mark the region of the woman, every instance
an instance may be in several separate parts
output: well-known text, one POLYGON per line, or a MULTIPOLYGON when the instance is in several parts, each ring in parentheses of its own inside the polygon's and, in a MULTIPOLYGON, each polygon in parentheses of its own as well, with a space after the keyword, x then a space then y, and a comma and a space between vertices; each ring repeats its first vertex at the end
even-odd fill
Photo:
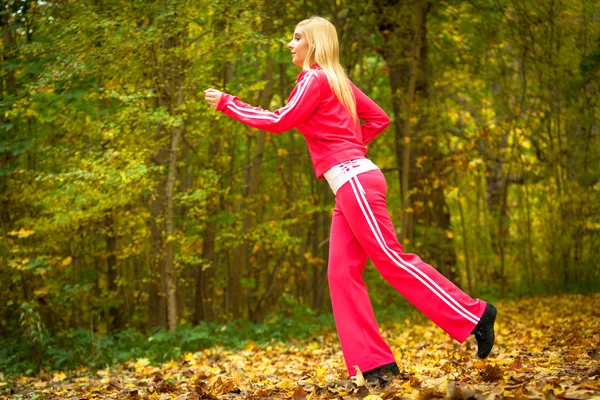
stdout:
POLYGON ((471 334, 475 334, 478 345, 478 357, 485 358, 490 352, 494 342, 495 307, 477 299, 472 299, 416 255, 406 254, 397 239, 386 205, 386 181, 380 169, 366 158, 366 145, 387 127, 390 121, 385 112, 354 85, 347 77, 339 62, 338 40, 335 27, 328 21, 317 16, 298 23, 289 46, 293 63, 303 69, 285 106, 273 112, 250 106, 240 101, 237 97, 212 89, 205 90, 205 97, 211 107, 252 127, 277 133, 297 128, 305 137, 317 178, 327 180, 336 196, 330 235, 330 255, 328 265, 328 277, 335 322, 349 376, 356 374, 354 366, 358 366, 370 383, 385 383, 388 375, 397 375, 399 371, 392 352, 380 335, 365 284, 361 278, 368 256, 388 281, 415 306, 444 330, 461 343, 471 334))

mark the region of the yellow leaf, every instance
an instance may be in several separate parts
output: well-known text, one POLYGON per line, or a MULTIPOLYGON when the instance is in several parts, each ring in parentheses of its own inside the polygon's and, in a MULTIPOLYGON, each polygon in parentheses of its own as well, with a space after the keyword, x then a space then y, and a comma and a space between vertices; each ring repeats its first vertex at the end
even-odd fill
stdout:
POLYGON ((295 383, 294 383, 289 380, 284 380, 282 381, 276 385, 276 387, 282 390, 290 390, 295 388, 295 383))
POLYGON ((447 237, 451 239, 454 238, 454 233, 450 231, 447 231, 447 237))
POLYGON ((52 381, 55 382, 61 382, 65 380, 66 378, 66 374, 62 372, 60 372, 55 374, 54 375, 52 381))
POLYGON ((67 266, 71 264, 72 262, 72 258, 73 257, 69 256, 64 259, 63 259, 61 263, 63 266, 67 266))
POLYGON ((24 228, 22 228, 18 231, 13 231, 9 232, 9 235, 12 236, 17 236, 20 238, 25 238, 33 234, 35 232, 34 231, 24 228))
POLYGON ((145 358, 139 358, 136 363, 135 366, 136 372, 138 372, 148 366, 150 362, 149 359, 145 358))
POLYGON ((545 393, 553 389, 553 385, 551 384, 546 384, 542 389, 542 393, 545 393))

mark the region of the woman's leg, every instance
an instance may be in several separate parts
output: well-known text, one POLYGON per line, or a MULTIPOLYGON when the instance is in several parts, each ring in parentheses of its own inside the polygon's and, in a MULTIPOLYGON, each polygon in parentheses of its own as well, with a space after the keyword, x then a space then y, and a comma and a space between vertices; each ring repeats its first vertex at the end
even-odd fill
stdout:
POLYGON ((353 178, 337 191, 336 201, 358 241, 385 279, 417 308, 435 323, 459 342, 463 342, 472 332, 485 310, 486 303, 480 300, 471 298, 432 267, 424 262, 417 255, 404 253, 402 246, 398 241, 394 228, 388 213, 386 202, 386 181, 380 170, 363 173, 353 178))
POLYGON ((354 366, 357 365, 363 373, 386 364, 395 362, 393 354, 389 347, 381 337, 368 295, 367 289, 361 276, 367 260, 366 254, 351 230, 345 217, 336 203, 333 215, 330 238, 330 244, 328 274, 330 293, 336 325, 345 361, 349 375, 353 376, 356 372, 354 366))

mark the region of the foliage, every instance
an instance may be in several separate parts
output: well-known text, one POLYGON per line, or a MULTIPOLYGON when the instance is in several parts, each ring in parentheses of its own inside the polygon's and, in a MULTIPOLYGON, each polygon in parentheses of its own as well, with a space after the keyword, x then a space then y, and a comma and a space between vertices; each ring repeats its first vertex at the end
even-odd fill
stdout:
MULTIPOLYGON (((114 0, 57 1, 9 0, 0 5, 0 236, 0 335, 6 338, 3 356, 20 371, 125 360, 150 331, 160 345, 139 347, 157 360, 176 356, 190 346, 213 344, 202 332, 235 323, 251 331, 248 321, 267 324, 270 315, 302 316, 311 313, 328 315, 327 269, 328 239, 334 197, 325 182, 315 179, 302 136, 295 131, 274 135, 248 128, 208 108, 201 91, 211 86, 237 95, 251 104, 273 109, 284 105, 298 75, 285 47, 298 20, 316 13, 331 19, 339 30, 343 62, 352 80, 388 112, 394 123, 369 146, 369 156, 383 169, 389 182, 388 206, 399 230, 402 217, 411 216, 405 249, 432 263, 472 296, 506 299, 543 293, 599 291, 600 279, 597 258, 600 248, 599 80, 600 28, 595 1, 484 0, 443 3, 428 1, 223 1, 201 0, 136 1, 114 0), (408 121, 404 109, 415 16, 427 9, 415 95, 408 121), (402 150, 410 143, 413 150, 408 164, 410 208, 401 203, 402 150), (412 137, 402 137, 406 123, 412 127, 412 137), (186 345, 182 331, 197 338, 186 345), (108 349, 123 348, 110 357, 108 349), (170 337, 161 328, 177 331, 170 337)), ((365 276, 375 303, 387 309, 401 300, 370 268, 365 276)))

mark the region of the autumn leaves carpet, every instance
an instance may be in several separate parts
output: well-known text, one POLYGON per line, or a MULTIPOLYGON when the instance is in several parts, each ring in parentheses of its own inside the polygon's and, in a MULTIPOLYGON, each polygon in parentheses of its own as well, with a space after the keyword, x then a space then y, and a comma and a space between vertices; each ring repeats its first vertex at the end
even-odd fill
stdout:
POLYGON ((54 399, 60 398, 83 399, 261 399, 266 398, 309 399, 360 398, 365 400, 403 398, 424 400, 434 398, 459 399, 600 399, 600 294, 539 297, 498 304, 497 345, 488 359, 480 360, 474 357, 476 346, 474 338, 469 338, 465 344, 456 343, 431 323, 416 313, 403 321, 382 323, 383 334, 394 350, 401 372, 386 388, 372 387, 365 384, 360 375, 351 379, 347 376, 335 332, 307 341, 265 345, 250 343, 241 351, 232 351, 222 348, 205 349, 161 365, 151 365, 147 359, 140 359, 94 372, 85 370, 44 374, 34 378, 23 377, 0 381, 0 392, 3 398, 54 399))

